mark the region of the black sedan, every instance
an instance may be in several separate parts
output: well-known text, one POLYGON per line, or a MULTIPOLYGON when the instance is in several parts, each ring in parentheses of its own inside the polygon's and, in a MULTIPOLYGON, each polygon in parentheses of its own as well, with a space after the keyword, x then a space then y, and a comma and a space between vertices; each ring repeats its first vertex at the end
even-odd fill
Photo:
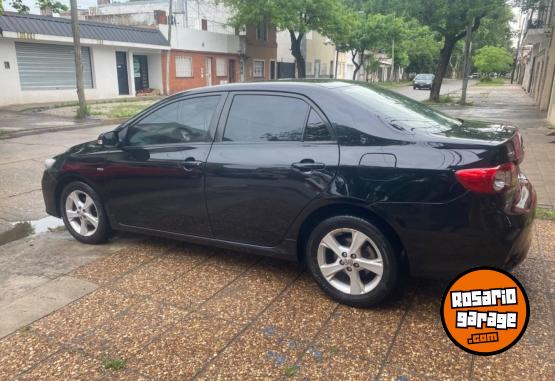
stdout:
POLYGON ((417 90, 418 89, 432 89, 433 81, 435 77, 433 74, 417 74, 413 80, 413 89, 417 90))
POLYGON ((387 90, 351 82, 268 82, 208 87, 180 93, 158 102, 114 130, 47 161, 42 184, 47 213, 63 218, 70 233, 81 242, 95 244, 107 240, 113 230, 133 231, 305 262, 318 284, 336 300, 356 307, 377 304, 390 294, 407 267, 413 275, 437 277, 454 274, 479 265, 511 268, 523 260, 529 248, 536 200, 533 188, 518 166, 523 158, 522 138, 516 129, 506 125, 454 119, 424 105, 387 90))

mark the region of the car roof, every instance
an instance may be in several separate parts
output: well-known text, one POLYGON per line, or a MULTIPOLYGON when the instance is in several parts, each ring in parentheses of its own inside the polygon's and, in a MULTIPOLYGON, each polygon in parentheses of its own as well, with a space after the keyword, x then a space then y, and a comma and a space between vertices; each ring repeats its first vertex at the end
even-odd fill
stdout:
POLYGON ((313 93, 319 91, 325 91, 341 87, 356 85, 355 81, 321 80, 279 80, 275 81, 268 81, 248 82, 227 84, 202 87, 184 91, 174 95, 190 95, 214 92, 223 91, 278 91, 293 92, 302 94, 313 93))

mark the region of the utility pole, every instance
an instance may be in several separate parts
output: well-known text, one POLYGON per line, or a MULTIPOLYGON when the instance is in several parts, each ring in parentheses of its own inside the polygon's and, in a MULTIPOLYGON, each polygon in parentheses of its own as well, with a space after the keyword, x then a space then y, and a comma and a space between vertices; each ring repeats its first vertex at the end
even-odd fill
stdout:
POLYGON ((395 58, 395 39, 392 39, 392 54, 391 63, 392 67, 391 69, 392 77, 391 79, 392 81, 395 80, 394 69, 395 71, 395 62, 394 64, 395 58))
POLYGON ((334 71, 334 79, 337 79, 338 67, 338 61, 339 51, 337 45, 336 48, 336 55, 334 71))
POLYGON ((77 118, 85 118, 87 115, 87 108, 84 91, 83 68, 81 56, 80 33, 78 22, 78 15, 77 0, 70 0, 73 39, 75 62, 76 84, 79 106, 77 114, 77 118))
POLYGON ((463 76, 462 93, 460 102, 462 105, 466 105, 466 99, 469 76, 470 62, 471 61, 470 56, 471 49, 472 31, 472 27, 474 23, 474 19, 473 18, 466 28, 466 34, 464 51, 463 70, 463 76))
POLYGON ((168 24, 168 38, 169 48, 170 48, 166 53, 166 76, 165 80, 166 84, 166 95, 170 95, 170 70, 171 48, 171 40, 172 28, 173 12, 172 14, 173 6, 173 0, 169 0, 168 24))

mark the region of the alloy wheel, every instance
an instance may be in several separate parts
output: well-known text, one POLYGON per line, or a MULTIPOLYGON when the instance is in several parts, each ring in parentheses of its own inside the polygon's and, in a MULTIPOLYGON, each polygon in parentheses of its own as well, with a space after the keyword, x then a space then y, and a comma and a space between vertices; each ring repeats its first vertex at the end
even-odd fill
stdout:
POLYGON ((97 206, 91 196, 85 192, 80 190, 73 190, 67 197, 65 203, 65 210, 67 219, 72 229, 80 235, 85 237, 92 236, 97 230, 99 222, 97 206))
POLYGON ((352 295, 361 295, 369 293, 377 286, 382 278, 383 270, 383 257, 375 242, 365 234, 355 229, 342 228, 333 230, 324 236, 318 247, 317 259, 318 265, 323 276, 333 287, 344 293, 352 295))

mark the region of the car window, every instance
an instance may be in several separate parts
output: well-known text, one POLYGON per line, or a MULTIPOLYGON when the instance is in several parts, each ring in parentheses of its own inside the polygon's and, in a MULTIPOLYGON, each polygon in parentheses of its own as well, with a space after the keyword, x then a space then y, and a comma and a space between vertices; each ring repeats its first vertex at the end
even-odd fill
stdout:
POLYGON ((348 96, 371 114, 377 116, 396 130, 402 130, 407 132, 411 132, 415 129, 432 132, 449 130, 462 123, 458 120, 450 117, 434 109, 414 100, 394 92, 376 86, 368 85, 353 85, 344 87, 337 89, 348 96))
POLYGON ((275 141, 301 141, 304 126, 308 109, 307 103, 297 98, 271 95, 235 95, 228 116, 223 139, 225 141, 248 142, 275 141))
POLYGON ((433 79, 433 75, 427 74, 420 74, 416 76, 415 79, 422 80, 429 80, 433 79))
POLYGON ((220 96, 211 96, 187 99, 171 103, 155 111, 130 127, 128 134, 128 145, 136 146, 162 144, 207 142, 211 141, 209 130, 210 123, 219 102, 220 96))
POLYGON ((330 132, 326 124, 314 109, 311 109, 305 130, 304 135, 304 141, 327 141, 332 140, 330 132))

